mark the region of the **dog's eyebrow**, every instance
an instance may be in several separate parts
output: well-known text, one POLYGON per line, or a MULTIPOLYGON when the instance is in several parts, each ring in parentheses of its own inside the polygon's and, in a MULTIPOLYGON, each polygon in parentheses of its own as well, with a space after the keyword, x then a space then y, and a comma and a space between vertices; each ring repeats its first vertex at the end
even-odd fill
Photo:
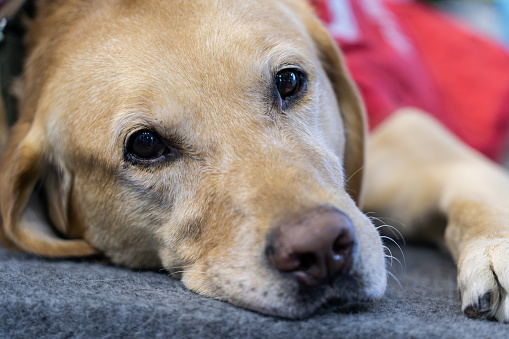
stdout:
POLYGON ((173 126, 168 126, 161 120, 154 118, 147 108, 140 105, 139 107, 133 107, 125 109, 121 109, 112 119, 111 124, 113 128, 111 143, 110 147, 114 149, 124 142, 127 136, 137 130, 146 129, 154 131, 166 139, 172 141, 179 141, 182 139, 175 132, 176 128, 173 126))
POLYGON ((286 46, 286 44, 282 44, 275 47, 266 52, 266 63, 268 67, 272 72, 276 72, 282 68, 292 66, 296 66, 305 70, 309 70, 309 72, 313 72, 315 64, 312 60, 312 56, 308 56, 302 55, 302 51, 292 46, 286 46))
POLYGON ((181 133, 179 128, 174 124, 169 123, 163 119, 156 119, 153 115, 148 113, 146 108, 124 110, 114 118, 112 123, 114 127, 113 137, 110 146, 113 151, 118 150, 119 146, 124 149, 128 136, 137 131, 144 130, 149 130, 156 133, 167 142, 167 145, 176 149, 183 155, 196 159, 201 159, 201 154, 194 146, 192 140, 189 140, 181 133))

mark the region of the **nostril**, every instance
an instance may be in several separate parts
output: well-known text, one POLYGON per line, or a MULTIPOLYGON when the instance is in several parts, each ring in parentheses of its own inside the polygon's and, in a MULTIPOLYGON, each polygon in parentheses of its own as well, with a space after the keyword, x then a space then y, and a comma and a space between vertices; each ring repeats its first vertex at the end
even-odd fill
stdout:
POLYGON ((313 266, 317 264, 318 260, 316 256, 312 253, 305 253, 297 256, 300 263, 299 267, 296 269, 302 271, 306 271, 310 270, 313 266))
POLYGON ((333 244, 332 250, 334 254, 343 256, 346 255, 350 254, 352 250, 354 245, 354 241, 353 234, 350 232, 343 232, 341 235, 336 238, 333 244))

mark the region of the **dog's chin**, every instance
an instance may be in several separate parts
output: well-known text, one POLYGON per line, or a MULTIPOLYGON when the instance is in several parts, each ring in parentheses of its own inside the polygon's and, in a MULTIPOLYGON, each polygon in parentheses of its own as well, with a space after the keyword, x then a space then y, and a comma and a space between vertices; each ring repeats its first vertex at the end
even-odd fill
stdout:
POLYGON ((364 308, 376 299, 357 293, 347 294, 344 290, 340 291, 336 288, 332 288, 328 286, 314 289, 313 291, 302 292, 293 297, 289 297, 274 301, 268 305, 260 305, 245 303, 240 303, 232 302, 239 306, 267 315, 291 319, 302 319, 310 317, 320 311, 332 309, 336 311, 344 311, 353 309, 364 308))
MULTIPOLYGON (((361 277, 354 274, 339 278, 332 286, 327 284, 313 287, 303 287, 295 281, 286 279, 274 284, 261 292, 255 288, 246 286, 246 288, 238 291, 225 291, 226 287, 217 287, 214 294, 204 293, 208 296, 228 302, 236 306, 266 315, 290 319, 302 319, 307 318, 322 310, 332 310, 340 312, 362 309, 383 296, 383 291, 374 293, 367 291, 361 277)), ((204 294, 202 290, 186 286, 200 294, 204 294)), ((232 285, 231 280, 227 284, 232 285)))

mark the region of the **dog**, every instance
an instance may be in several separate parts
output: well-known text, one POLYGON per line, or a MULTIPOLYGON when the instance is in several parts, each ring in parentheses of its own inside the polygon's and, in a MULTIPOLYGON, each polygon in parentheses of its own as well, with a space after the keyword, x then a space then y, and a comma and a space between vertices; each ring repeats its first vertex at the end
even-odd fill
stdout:
POLYGON ((396 112, 367 140, 364 106, 343 62, 341 52, 305 2, 296 0, 213 0, 177 1, 149 0, 36 0, 37 13, 26 35, 26 60, 22 78, 16 84, 18 99, 17 122, 10 128, 0 161, 1 240, 4 246, 48 257, 83 257, 100 254, 117 264, 133 268, 166 269, 192 291, 262 313, 289 318, 305 318, 329 301, 342 305, 379 300, 387 287, 384 248, 377 228, 360 207, 402 220, 408 225, 403 235, 439 235, 418 225, 425 217, 443 213, 448 219, 444 240, 458 264, 458 279, 464 312, 469 316, 509 320, 507 253, 509 249, 509 232, 505 224, 509 218, 509 177, 505 171, 463 144, 426 113, 409 107, 396 112))

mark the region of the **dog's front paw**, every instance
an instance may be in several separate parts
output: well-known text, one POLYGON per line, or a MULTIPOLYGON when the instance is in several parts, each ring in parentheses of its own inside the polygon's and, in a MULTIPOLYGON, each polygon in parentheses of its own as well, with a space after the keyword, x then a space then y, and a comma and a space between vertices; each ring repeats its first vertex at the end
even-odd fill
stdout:
POLYGON ((499 321, 504 322, 509 322, 509 297, 507 291, 509 291, 509 238, 507 239, 494 239, 478 241, 469 245, 464 251, 458 261, 458 286, 462 303, 462 310, 468 317, 473 318, 490 319, 495 318, 499 321))

